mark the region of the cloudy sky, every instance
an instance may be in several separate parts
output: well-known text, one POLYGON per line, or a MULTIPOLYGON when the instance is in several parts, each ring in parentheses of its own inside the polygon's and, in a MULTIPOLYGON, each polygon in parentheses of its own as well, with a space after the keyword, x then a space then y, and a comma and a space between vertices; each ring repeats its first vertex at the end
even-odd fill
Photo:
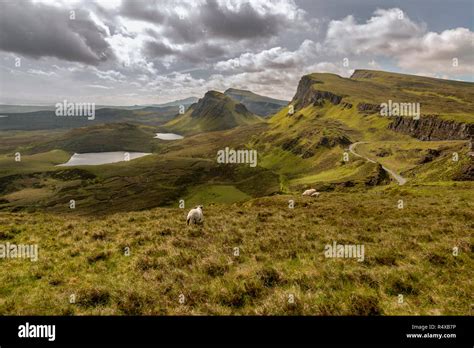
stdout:
POLYGON ((109 0, 98 1, 82 0, 0 0, 0 104, 33 104, 54 103, 64 100, 113 105, 126 105, 160 103, 192 96, 200 97, 209 89, 223 91, 229 87, 249 89, 257 93, 284 99, 291 99, 301 76, 311 72, 330 72, 349 77, 354 69, 375 69, 470 81, 474 80, 474 0, 418 0, 414 1, 370 0, 269 0, 265 1, 209 0, 109 0))

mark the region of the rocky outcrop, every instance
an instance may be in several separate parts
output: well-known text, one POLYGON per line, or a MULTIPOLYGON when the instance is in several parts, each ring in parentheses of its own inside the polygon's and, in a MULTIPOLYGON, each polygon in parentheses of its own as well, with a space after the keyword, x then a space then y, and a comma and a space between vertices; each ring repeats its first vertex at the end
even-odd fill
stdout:
POLYGON ((418 164, 423 164, 431 162, 435 159, 440 156, 441 152, 440 150, 434 149, 428 149, 426 153, 418 162, 418 164))
POLYGON ((350 103, 346 102, 342 102, 341 106, 345 109, 351 109, 353 105, 350 103))
POLYGON ((369 114, 380 113, 381 107, 380 105, 376 104, 363 103, 359 103, 357 106, 358 111, 365 114, 369 114))
POLYGON ((296 109, 300 109, 310 105, 318 106, 322 106, 326 100, 334 105, 337 105, 341 103, 342 97, 331 92, 321 90, 313 89, 312 86, 319 82, 308 76, 303 76, 300 81, 298 85, 297 91, 293 99, 290 104, 294 106, 296 109))
POLYGON ((471 140, 474 136, 474 124, 470 124, 458 122, 451 120, 446 120, 433 116, 426 116, 416 120, 410 117, 403 117, 397 116, 388 127, 389 129, 409 135, 421 140, 471 140))
POLYGON ((372 174, 368 176, 365 182, 366 186, 375 186, 379 185, 388 184, 390 181, 390 177, 386 170, 385 171, 381 165, 377 163, 376 167, 372 174))
POLYGON ((320 136, 319 139, 314 139, 313 143, 309 145, 306 143, 301 143, 301 139, 311 139, 311 136, 302 136, 293 138, 286 141, 281 144, 281 148, 294 154, 300 156, 304 159, 314 156, 317 150, 322 147, 331 148, 338 146, 346 147, 353 142, 346 136, 342 134, 336 134, 338 135, 326 136, 320 136))
POLYGON ((317 143, 318 146, 322 146, 330 148, 337 146, 347 146, 351 144, 351 141, 347 136, 343 135, 337 135, 335 136, 322 136, 320 140, 317 143))
POLYGON ((453 177, 453 180, 458 181, 474 181, 474 164, 472 160, 471 159, 471 163, 468 163, 461 168, 460 172, 453 177))

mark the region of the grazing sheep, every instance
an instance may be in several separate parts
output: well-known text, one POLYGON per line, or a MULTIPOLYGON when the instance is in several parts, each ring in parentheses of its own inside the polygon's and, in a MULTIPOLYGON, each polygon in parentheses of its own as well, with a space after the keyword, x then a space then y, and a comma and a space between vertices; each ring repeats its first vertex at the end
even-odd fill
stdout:
POLYGON ((194 224, 199 224, 203 223, 203 215, 202 208, 204 208, 200 205, 195 208, 190 210, 187 216, 187 225, 194 224))
POLYGON ((305 196, 312 196, 315 192, 316 194, 316 189, 311 189, 304 191, 302 195, 305 196))

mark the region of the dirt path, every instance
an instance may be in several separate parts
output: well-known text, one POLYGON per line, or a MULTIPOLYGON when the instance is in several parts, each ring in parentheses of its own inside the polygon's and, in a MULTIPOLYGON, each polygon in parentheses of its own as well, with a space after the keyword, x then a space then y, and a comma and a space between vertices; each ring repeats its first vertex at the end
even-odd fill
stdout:
MULTIPOLYGON (((397 181, 399 185, 404 185, 407 181, 408 180, 402 177, 402 176, 398 174, 394 171, 382 165, 382 168, 387 172, 397 181)), ((354 150, 357 145, 366 143, 368 142, 357 142, 349 145, 349 150, 352 154, 356 156, 364 159, 372 163, 379 163, 367 157, 365 157, 355 152, 355 150, 354 150)))

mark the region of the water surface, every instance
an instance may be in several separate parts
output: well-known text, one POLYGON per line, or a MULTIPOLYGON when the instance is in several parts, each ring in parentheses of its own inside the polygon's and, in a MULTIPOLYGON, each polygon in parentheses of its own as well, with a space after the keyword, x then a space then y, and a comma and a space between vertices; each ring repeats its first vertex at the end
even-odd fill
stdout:
POLYGON ((176 140, 183 139, 184 137, 180 135, 172 133, 157 133, 155 137, 156 138, 163 140, 176 140))
POLYGON ((97 165, 113 163, 136 159, 150 154, 151 153, 133 152, 118 151, 114 152, 110 152, 88 153, 76 153, 70 158, 68 162, 57 166, 67 166, 90 165, 97 165))

